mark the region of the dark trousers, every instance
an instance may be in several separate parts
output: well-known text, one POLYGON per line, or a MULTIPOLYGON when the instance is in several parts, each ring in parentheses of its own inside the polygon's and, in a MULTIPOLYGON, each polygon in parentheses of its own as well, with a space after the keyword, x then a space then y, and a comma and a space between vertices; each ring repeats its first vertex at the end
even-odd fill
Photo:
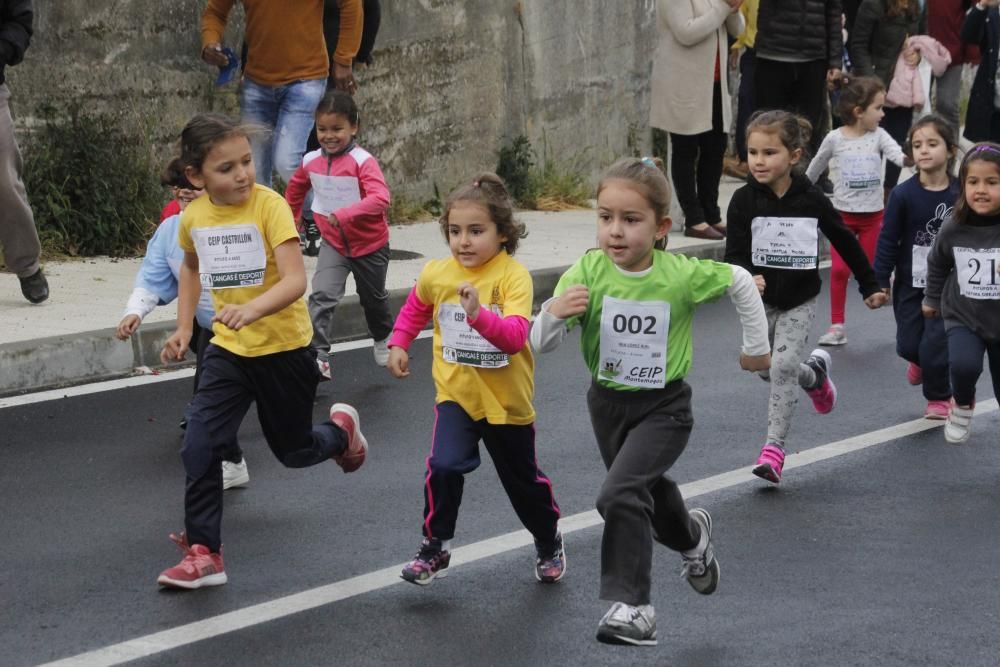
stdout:
POLYGON ((257 357, 242 357, 210 343, 205 351, 201 363, 202 372, 196 393, 188 407, 186 417, 188 422, 181 454, 187 477, 185 500, 185 526, 189 544, 202 544, 217 552, 221 546, 221 522, 223 502, 221 462, 227 447, 234 441, 241 423, 252 402, 256 401, 259 420, 266 440, 273 453, 285 466, 295 468, 315 465, 343 452, 347 443, 347 435, 330 421, 312 426, 312 412, 319 375, 314 355, 308 347, 257 357))
POLYGON ((587 396, 590 417, 601 455, 608 472, 595 504, 605 522, 601 552, 601 599, 636 605, 648 604, 650 599, 653 539, 676 551, 689 550, 698 545, 700 530, 689 514, 677 484, 666 474, 686 447, 693 424, 690 387, 682 381, 674 381, 663 389, 636 392, 611 390, 592 383, 587 396))
POLYGON ((983 369, 984 354, 988 355, 989 365, 995 396, 1000 397, 1000 342, 989 343, 967 327, 957 324, 947 330, 948 349, 953 397, 956 403, 961 406, 969 406, 975 402, 975 388, 983 369))
POLYGON ((898 280, 894 283, 893 308, 897 326, 896 341, 896 348, 898 356, 921 367, 923 379, 923 395, 928 400, 947 400, 951 398, 951 389, 948 360, 948 343, 942 318, 924 318, 921 309, 924 293, 922 289, 903 284, 898 280))
POLYGON ((685 216, 685 226, 689 227, 706 222, 714 224, 721 222, 722 218, 718 201, 723 159, 727 143, 727 135, 722 122, 721 95, 720 82, 715 82, 713 96, 713 126, 711 130, 693 135, 669 134, 673 147, 670 170, 679 203, 685 216))
POLYGON ((822 60, 803 62, 784 62, 766 59, 758 55, 756 59, 755 90, 757 109, 777 109, 796 113, 806 118, 814 128, 810 143, 810 151, 814 156, 824 136, 818 130, 824 110, 825 98, 827 94, 826 83, 827 63, 822 60))
POLYGON ((554 498, 551 482, 537 466, 534 425, 504 425, 490 424, 485 419, 474 421, 456 402, 446 401, 435 406, 436 415, 431 454, 427 460, 424 490, 425 501, 423 531, 424 537, 445 540, 453 538, 464 487, 464 476, 478 468, 481 462, 478 444, 482 441, 492 459, 501 482, 519 519, 539 545, 547 549, 554 546, 560 510, 554 498))
POLYGON ((744 49, 740 59, 740 80, 738 92, 738 101, 735 134, 735 140, 738 157, 743 162, 747 162, 746 128, 750 117, 756 109, 755 82, 756 60, 755 50, 749 47, 744 49))
MULTIPOLYGON (((202 363, 205 351, 207 349, 214 334, 211 328, 204 328, 195 320, 193 324, 192 341, 195 341, 196 359, 196 365, 194 379, 193 395, 195 392, 196 394, 202 371, 202 363)), ((243 459, 243 452, 238 442, 238 438, 234 438, 232 442, 223 448, 223 460, 232 463, 240 463, 243 459)))
MULTIPOLYGON (((913 109, 909 107, 885 107, 881 125, 892 138, 901 146, 905 144, 907 135, 913 121, 913 109)), ((887 160, 885 170, 884 187, 888 190, 893 188, 898 182, 901 171, 900 167, 887 160)))

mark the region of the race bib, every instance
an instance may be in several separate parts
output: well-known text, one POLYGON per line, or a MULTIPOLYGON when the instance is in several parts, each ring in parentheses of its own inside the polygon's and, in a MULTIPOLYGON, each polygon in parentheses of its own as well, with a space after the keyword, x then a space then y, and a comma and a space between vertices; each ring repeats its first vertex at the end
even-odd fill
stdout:
POLYGON ((882 160, 880 155, 864 155, 850 154, 837 157, 840 170, 840 177, 845 187, 850 191, 876 189, 881 189, 882 160))
POLYGON ((912 248, 912 287, 917 288, 926 288, 927 266, 927 258, 930 250, 930 246, 920 246, 914 245, 912 248))
POLYGON ((326 216, 342 208, 352 205, 361 201, 359 182, 357 178, 348 176, 330 176, 322 174, 310 173, 310 177, 313 194, 313 199, 311 208, 313 212, 326 216))
POLYGON ((259 286, 263 284, 267 258, 264 241, 260 231, 254 223, 221 227, 197 228, 191 231, 199 261, 200 281, 203 289, 220 289, 259 286))
POLYGON ((967 298, 996 300, 1000 298, 1000 248, 975 249, 954 247, 953 250, 960 293, 967 298))
MULTIPOLYGON (((447 362, 481 368, 500 368, 509 365, 509 355, 501 351, 470 326, 466 320, 467 316, 461 304, 441 304, 438 313, 438 324, 441 335, 443 360, 447 362)), ((495 307, 494 313, 500 315, 499 308, 495 307)))
POLYGON ((623 385, 647 388, 663 388, 665 384, 670 316, 670 303, 658 301, 630 301, 604 296, 601 323, 599 377, 623 385))
POLYGON ((751 221, 752 248, 751 260, 755 266, 786 269, 805 270, 815 269, 818 265, 818 218, 756 217, 751 221))

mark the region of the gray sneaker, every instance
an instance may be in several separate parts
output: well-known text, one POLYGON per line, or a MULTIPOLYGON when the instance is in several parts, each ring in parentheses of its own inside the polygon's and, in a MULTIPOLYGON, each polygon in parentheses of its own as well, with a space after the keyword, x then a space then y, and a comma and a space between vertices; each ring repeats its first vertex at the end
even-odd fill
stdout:
POLYGON ((237 487, 245 487, 249 482, 249 478, 247 465, 244 457, 240 462, 236 463, 224 460, 222 463, 223 485, 224 490, 237 487))
POLYGON ((644 646, 653 646, 657 644, 655 615, 654 608, 650 605, 631 606, 622 602, 615 602, 599 623, 597 634, 598 641, 611 644, 626 644, 644 646))
POLYGON ((697 549, 682 554, 683 563, 682 576, 687 579, 692 588, 699 593, 705 595, 711 594, 716 590, 720 577, 721 570, 718 561, 714 555, 714 549, 711 541, 712 521, 708 512, 701 508, 690 509, 690 516, 700 527, 703 535, 707 535, 706 545, 699 553, 697 549))

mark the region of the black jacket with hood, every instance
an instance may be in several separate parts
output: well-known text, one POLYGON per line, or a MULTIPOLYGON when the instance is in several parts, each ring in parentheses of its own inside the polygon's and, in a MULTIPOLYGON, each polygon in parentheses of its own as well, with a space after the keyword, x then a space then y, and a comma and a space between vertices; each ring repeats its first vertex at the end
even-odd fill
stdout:
POLYGON ((757 23, 758 28, 755 46, 757 57, 779 60, 811 61, 822 60, 831 68, 841 68, 843 55, 842 16, 841 0, 760 0, 757 23))
POLYGON ((752 260, 751 222, 758 217, 781 218, 811 218, 817 221, 818 230, 826 236, 857 278, 862 296, 866 298, 880 289, 873 270, 860 244, 852 231, 847 228, 827 197, 802 174, 793 174, 790 189, 780 199, 769 186, 758 183, 751 175, 748 182, 734 193, 728 209, 725 262, 743 267, 753 275, 762 275, 767 285, 762 296, 764 303, 785 310, 795 308, 819 294, 822 284, 818 269, 790 269, 755 266, 752 260))
POLYGON ((32 33, 33 12, 31 0, 0 0, 0 84, 5 83, 5 70, 6 66, 20 63, 29 44, 32 33))

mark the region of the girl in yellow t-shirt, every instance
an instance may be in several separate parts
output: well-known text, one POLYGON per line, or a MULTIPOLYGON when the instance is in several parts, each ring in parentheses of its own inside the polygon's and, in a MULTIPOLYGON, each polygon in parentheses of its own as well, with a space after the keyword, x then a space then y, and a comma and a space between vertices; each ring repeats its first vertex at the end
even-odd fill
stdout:
POLYGON ((424 539, 416 556, 401 572, 404 580, 421 585, 430 584, 436 576, 444 576, 450 561, 450 548, 462 495, 464 476, 480 466, 479 441, 484 442, 517 515, 535 538, 536 551, 535 574, 539 581, 550 583, 562 579, 566 564, 562 538, 558 530, 559 509, 549 480, 538 467, 534 442, 533 359, 528 342, 533 293, 531 275, 512 257, 526 229, 513 218, 513 205, 501 178, 486 172, 450 194, 440 225, 453 257, 427 263, 396 320, 390 342, 389 370, 397 379, 409 376, 407 348, 433 316, 433 376, 436 388, 435 425, 425 479, 424 539))
POLYGON ((314 351, 308 346, 313 332, 302 297, 306 287, 306 276, 291 210, 282 197, 267 187, 255 184, 255 170, 247 130, 222 115, 204 114, 193 117, 181 134, 181 156, 189 182, 208 194, 189 204, 180 223, 178 242, 184 252, 179 279, 177 331, 169 337, 160 356, 163 363, 182 360, 190 345, 195 310, 202 288, 211 289, 214 310, 212 339, 204 353, 197 390, 186 411, 187 425, 182 453, 187 478, 185 498, 185 533, 173 537, 185 555, 179 564, 160 573, 158 584, 185 590, 227 583, 221 550, 222 480, 221 461, 226 447, 235 440, 240 423, 254 400, 268 446, 285 466, 299 468, 334 459, 347 473, 358 469, 368 452, 356 409, 340 402, 330 407, 329 420, 313 426, 312 409, 319 376, 314 351))

